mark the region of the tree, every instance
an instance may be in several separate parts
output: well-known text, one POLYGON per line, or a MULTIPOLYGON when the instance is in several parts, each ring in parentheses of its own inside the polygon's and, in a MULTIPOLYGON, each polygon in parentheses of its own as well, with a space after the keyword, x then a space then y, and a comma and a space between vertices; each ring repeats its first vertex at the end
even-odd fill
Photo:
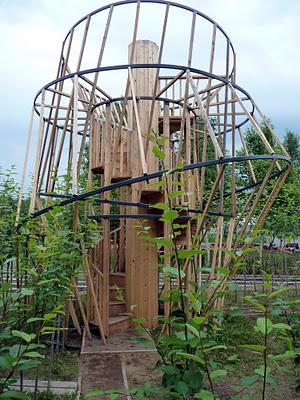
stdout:
POLYGON ((17 200, 18 186, 15 180, 16 171, 14 167, 7 170, 2 172, 0 168, 0 240, 1 244, 0 253, 0 265, 7 259, 15 256, 15 242, 16 238, 15 223, 17 200))
POLYGON ((300 140, 298 135, 292 131, 288 130, 285 135, 284 140, 284 144, 289 154, 290 155, 296 169, 299 175, 300 171, 300 140))
MULTIPOLYGON (((284 144, 292 159, 294 167, 287 178, 272 207, 269 212, 264 226, 273 238, 276 237, 282 239, 300 236, 300 219, 298 207, 300 202, 300 141, 298 135, 289 130, 284 137, 284 144)), ((261 139, 254 128, 245 129, 244 138, 249 154, 258 155, 268 153, 261 139)), ((237 182, 239 187, 252 182, 247 163, 240 163, 237 167, 237 182)), ((256 178, 259 182, 263 179, 270 162, 265 160, 253 160, 252 164, 256 178)), ((264 193, 255 213, 255 215, 259 214, 262 206, 266 203, 273 187, 273 180, 270 180, 266 186, 264 193)), ((276 144, 270 131, 266 125, 262 123, 260 127, 272 147, 279 153, 280 149, 276 147, 276 144)), ((243 148, 238 153, 238 155, 246 155, 243 148)))

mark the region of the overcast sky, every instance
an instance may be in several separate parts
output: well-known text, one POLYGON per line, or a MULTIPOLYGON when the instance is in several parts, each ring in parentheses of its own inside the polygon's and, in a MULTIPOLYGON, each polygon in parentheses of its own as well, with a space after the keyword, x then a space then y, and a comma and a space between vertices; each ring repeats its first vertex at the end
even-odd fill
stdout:
MULTIPOLYGON (((213 18, 223 27, 230 37, 237 53, 237 82, 249 92, 266 115, 270 117, 280 137, 282 137, 288 128, 300 134, 299 102, 297 95, 300 91, 300 80, 299 76, 300 60, 299 46, 300 34, 300 0, 180 0, 184 3, 198 9, 213 18)), ((100 0, 0 0, 0 34, 1 56, 0 71, 1 75, 0 120, 1 145, 0 150, 0 166, 5 167, 14 164, 21 169, 32 102, 35 94, 44 84, 55 78, 61 43, 70 27, 85 14, 108 3, 100 0)))

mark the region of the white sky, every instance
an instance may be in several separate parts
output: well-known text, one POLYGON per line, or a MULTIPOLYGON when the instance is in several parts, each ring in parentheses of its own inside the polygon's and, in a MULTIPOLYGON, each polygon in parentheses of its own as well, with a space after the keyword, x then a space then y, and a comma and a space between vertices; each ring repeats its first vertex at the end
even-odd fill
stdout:
MULTIPOLYGON (((282 137, 288 127, 300 134, 299 102, 297 96, 300 91, 299 67, 300 63, 299 41, 300 37, 300 0, 180 0, 184 4, 196 8, 216 20, 225 30, 231 39, 237 54, 237 83, 246 89, 254 98, 265 114, 269 116, 277 129, 278 134, 282 137)), ((22 164, 32 101, 37 91, 46 83, 55 78, 59 55, 62 41, 70 27, 85 14, 108 3, 98 0, 0 0, 0 40, 1 52, 0 75, 1 79, 0 130, 1 143, 0 152, 0 166, 5 167, 15 164, 20 172, 22 164)), ((32 158, 29 166, 32 170, 32 158)), ((177 30, 181 27, 173 27, 177 30)))

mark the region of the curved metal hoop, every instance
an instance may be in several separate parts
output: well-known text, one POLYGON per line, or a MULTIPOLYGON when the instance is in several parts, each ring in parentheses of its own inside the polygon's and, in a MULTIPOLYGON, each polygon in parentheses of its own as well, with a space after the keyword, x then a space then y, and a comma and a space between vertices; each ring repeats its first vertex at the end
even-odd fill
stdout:
MULTIPOLYGON (((230 85, 235 89, 246 95, 247 101, 251 101, 252 108, 248 113, 253 116, 255 109, 254 102, 250 94, 240 86, 232 82, 228 79, 219 76, 196 68, 179 65, 165 64, 156 64, 130 64, 109 66, 89 69, 80 71, 63 76, 52 81, 43 86, 36 94, 33 105, 36 113, 40 115, 38 108, 38 99, 41 94, 52 86, 64 81, 71 79, 77 76, 79 77, 95 73, 120 70, 125 70, 129 68, 134 69, 151 69, 155 68, 160 70, 165 69, 181 71, 189 71, 196 74, 202 75, 208 78, 217 80, 221 82, 220 87, 230 85)), ((97 103, 92 107, 92 111, 103 104, 107 104, 124 99, 123 97, 112 99, 107 99, 106 101, 97 103)), ((164 98, 156 98, 157 101, 171 102, 176 103, 182 106, 180 103, 170 99, 164 98)), ((240 128, 248 122, 250 118, 246 117, 241 123, 236 125, 236 129, 240 128)), ((46 118, 43 119, 53 126, 53 123, 46 118)), ((231 127, 225 131, 227 132, 231 132, 231 127)), ((147 95, 142 99, 148 100, 147 95)), ((149 97, 149 100, 153 100, 153 97, 149 97)), ((192 111, 192 107, 186 106, 192 111)), ((72 130, 68 129, 66 130, 70 132, 72 130)), ((206 92, 209 92, 209 87, 206 92)))
MULTIPOLYGON (((167 171, 158 171, 153 173, 132 178, 119 182, 113 183, 104 187, 72 197, 50 206, 31 214, 30 218, 35 218, 44 214, 52 210, 56 207, 61 207, 80 201, 85 200, 93 196, 120 188, 162 177, 167 171)), ((284 173, 292 161, 288 157, 279 155, 257 155, 255 156, 246 156, 232 157, 215 160, 210 160, 203 162, 194 163, 183 167, 172 170, 172 174, 206 167, 226 164, 249 161, 250 160, 270 160, 283 161, 287 162, 287 166, 270 176, 270 179, 277 177, 284 173)), ((242 192, 260 185, 262 181, 254 183, 243 188, 237 189, 237 192, 242 192)), ((223 216, 229 216, 226 214, 220 214, 223 216)), ((200 209, 198 213, 202 213, 200 209)), ((230 196, 230 193, 226 194, 230 196)))
MULTIPOLYGON (((189 6, 170 1, 162 0, 124 0, 116 2, 110 3, 91 12, 79 20, 71 27, 64 40, 61 52, 62 57, 64 52, 64 47, 68 38, 77 26, 88 19, 97 14, 110 9, 120 6, 125 6, 129 4, 141 3, 159 4, 174 7, 182 10, 187 11, 192 14, 197 15, 202 18, 209 22, 219 30, 225 38, 227 42, 227 52, 230 47, 232 54, 232 59, 235 60, 235 51, 231 41, 229 37, 223 28, 215 21, 211 18, 205 14, 189 6)), ((232 70, 228 74, 229 79, 234 72, 235 66, 235 61, 232 70)), ((228 58, 230 58, 228 53, 228 58)))

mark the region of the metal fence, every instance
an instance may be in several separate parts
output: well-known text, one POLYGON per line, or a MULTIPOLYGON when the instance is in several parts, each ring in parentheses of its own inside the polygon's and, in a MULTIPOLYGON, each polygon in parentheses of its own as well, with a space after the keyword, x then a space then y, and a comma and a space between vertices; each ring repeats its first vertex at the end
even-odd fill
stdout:
MULTIPOLYGON (((232 280, 235 284, 239 285, 239 291, 245 292, 252 289, 257 290, 261 289, 265 279, 263 273, 266 272, 272 276, 271 283, 273 287, 280 285, 286 285, 290 287, 294 287, 296 291, 300 288, 300 253, 284 252, 286 251, 260 250, 259 248, 246 256, 244 262, 239 271, 232 280)), ((10 258, 4 262, 0 268, 0 283, 5 282, 9 282, 13 287, 17 287, 16 258, 10 258)), ((78 286, 81 292, 86 291, 86 284, 84 275, 80 275, 78 279, 78 286)), ((160 278, 159 283, 160 289, 162 289, 164 279, 160 278)), ((208 252, 207 257, 207 263, 209 263, 210 256, 208 252)), ((204 281, 207 274, 203 274, 204 281)))

